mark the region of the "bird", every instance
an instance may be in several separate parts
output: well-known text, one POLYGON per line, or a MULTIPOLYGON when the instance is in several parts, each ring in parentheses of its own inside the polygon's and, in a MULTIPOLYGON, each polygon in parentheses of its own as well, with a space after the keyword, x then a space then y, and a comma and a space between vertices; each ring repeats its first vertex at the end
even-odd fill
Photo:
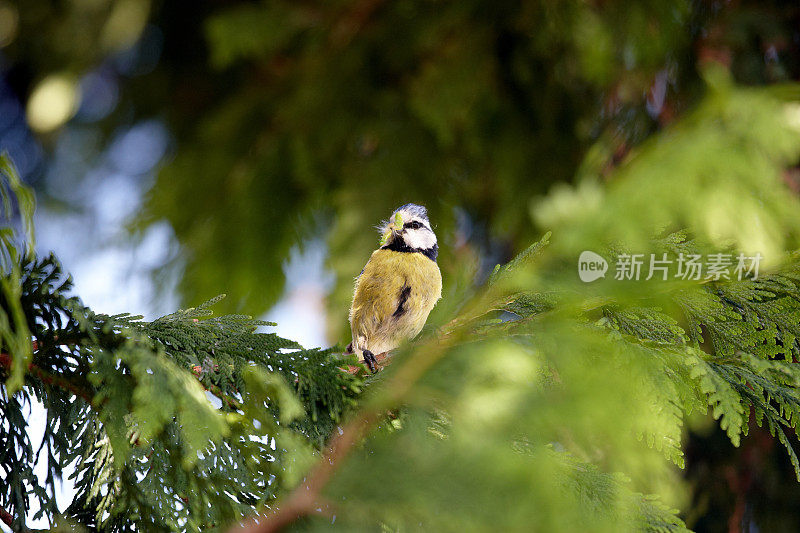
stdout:
POLYGON ((346 351, 357 355, 373 373, 377 371, 376 354, 383 354, 396 348, 405 341, 415 338, 423 328, 432 309, 441 297, 442 283, 441 273, 437 263, 438 243, 424 206, 409 203, 397 208, 388 220, 378 227, 381 234, 379 248, 374 251, 356 280, 349 315, 352 337, 352 341, 346 351))

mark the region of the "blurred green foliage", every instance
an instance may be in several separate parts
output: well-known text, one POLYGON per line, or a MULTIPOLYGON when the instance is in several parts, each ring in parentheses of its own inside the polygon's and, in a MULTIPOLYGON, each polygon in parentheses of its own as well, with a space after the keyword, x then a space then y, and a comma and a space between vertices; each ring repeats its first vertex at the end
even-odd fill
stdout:
POLYGON ((322 230, 329 241, 337 284, 330 303, 332 329, 340 336, 352 280, 376 242, 370 228, 399 204, 411 201, 427 205, 442 240, 445 264, 457 239, 456 209, 464 210, 480 236, 472 240, 484 249, 500 247, 502 256, 536 235, 528 214, 529 198, 546 192, 550 183, 571 180, 585 151, 601 135, 625 142, 640 140, 656 124, 644 111, 644 97, 657 70, 679 68, 692 37, 684 30, 693 13, 685 2, 609 3, 600 8, 580 2, 397 2, 357 1, 332 3, 260 2, 232 3, 222 9, 202 5, 191 15, 167 3, 153 9, 166 37, 163 58, 147 94, 129 93, 139 112, 151 112, 155 104, 171 117, 179 148, 153 188, 141 223, 167 218, 189 257, 181 291, 188 302, 215 295, 216 287, 227 286, 234 306, 253 312, 265 311, 281 294, 280 265, 291 246, 322 230), (323 229, 297 223, 317 213, 332 217, 323 229), (183 208, 190 197, 193 209, 183 208))

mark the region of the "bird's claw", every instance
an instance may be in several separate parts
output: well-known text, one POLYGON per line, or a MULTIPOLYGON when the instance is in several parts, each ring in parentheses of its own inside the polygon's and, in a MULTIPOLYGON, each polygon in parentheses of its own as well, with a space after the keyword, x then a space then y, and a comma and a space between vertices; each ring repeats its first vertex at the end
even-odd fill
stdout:
POLYGON ((377 360, 372 352, 368 350, 363 350, 364 361, 370 372, 375 373, 377 372, 378 368, 377 360))

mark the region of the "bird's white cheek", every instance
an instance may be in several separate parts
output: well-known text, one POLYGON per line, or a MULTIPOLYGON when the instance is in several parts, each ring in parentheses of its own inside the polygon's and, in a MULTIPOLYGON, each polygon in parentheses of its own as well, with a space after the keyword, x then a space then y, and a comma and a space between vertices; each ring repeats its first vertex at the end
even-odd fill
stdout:
POLYGON ((434 246, 437 242, 435 235, 431 231, 417 230, 406 231, 404 238, 406 244, 412 248, 423 249, 429 249, 434 246))

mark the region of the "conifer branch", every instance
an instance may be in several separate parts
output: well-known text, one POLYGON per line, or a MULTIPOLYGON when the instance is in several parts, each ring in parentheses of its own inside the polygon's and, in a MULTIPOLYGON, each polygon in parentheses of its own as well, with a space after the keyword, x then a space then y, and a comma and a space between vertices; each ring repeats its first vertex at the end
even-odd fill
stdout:
MULTIPOLYGON (((62 376, 51 373, 30 362, 28 369, 29 373, 47 385, 55 386, 64 390, 84 400, 87 404, 92 405, 94 394, 93 392, 77 384, 62 376)), ((10 369, 12 364, 12 360, 8 353, 0 352, 0 367, 6 370, 10 369)))

